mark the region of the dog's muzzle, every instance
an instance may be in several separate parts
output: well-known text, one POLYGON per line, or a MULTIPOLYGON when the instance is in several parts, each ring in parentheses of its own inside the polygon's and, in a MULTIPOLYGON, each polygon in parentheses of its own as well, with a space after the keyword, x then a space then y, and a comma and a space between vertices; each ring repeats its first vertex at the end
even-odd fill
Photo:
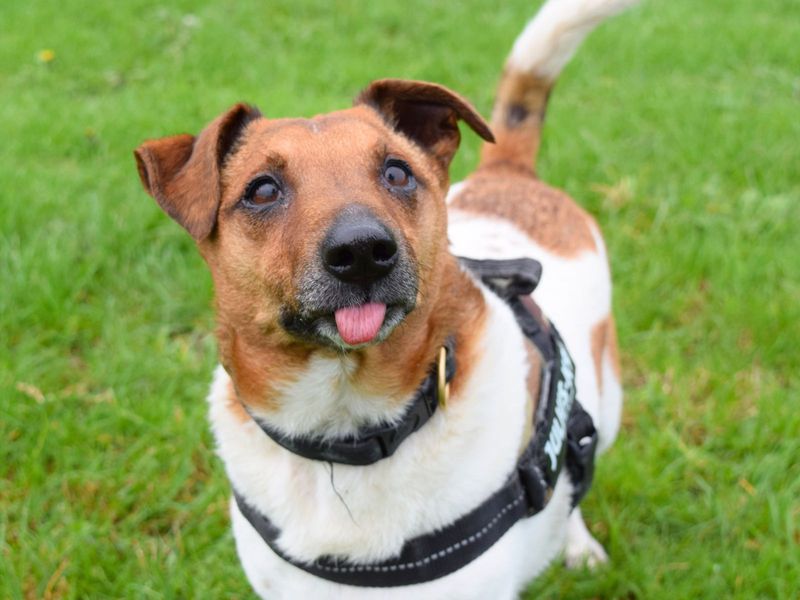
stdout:
POLYGON ((282 322, 287 330, 297 336, 345 349, 383 341, 415 306, 418 286, 418 278, 416 266, 402 237, 394 232, 365 206, 351 205, 341 212, 325 234, 319 247, 318 257, 314 264, 302 274, 298 286, 297 308, 284 310, 282 322))

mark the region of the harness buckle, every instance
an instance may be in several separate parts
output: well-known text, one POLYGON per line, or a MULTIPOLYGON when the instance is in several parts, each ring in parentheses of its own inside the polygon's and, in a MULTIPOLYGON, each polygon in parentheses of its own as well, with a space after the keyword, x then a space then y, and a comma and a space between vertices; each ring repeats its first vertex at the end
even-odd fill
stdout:
POLYGON ((569 420, 567 440, 566 466, 573 484, 572 505, 576 506, 588 491, 592 483, 594 472, 594 460, 598 443, 598 434, 590 415, 576 402, 569 420))
POLYGON ((526 516, 530 517, 541 511, 549 502, 553 493, 553 488, 548 484, 544 475, 539 467, 531 457, 518 465, 518 474, 525 496, 527 509, 526 516))

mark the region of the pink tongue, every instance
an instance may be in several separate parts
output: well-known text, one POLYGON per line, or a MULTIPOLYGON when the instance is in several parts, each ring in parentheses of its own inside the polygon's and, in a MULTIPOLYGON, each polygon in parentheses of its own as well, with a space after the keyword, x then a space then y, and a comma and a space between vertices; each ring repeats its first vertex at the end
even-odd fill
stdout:
POLYGON ((383 322, 386 310, 386 305, 381 303, 369 303, 357 306, 338 309, 335 313, 335 319, 338 331, 345 343, 354 345, 371 341, 377 334, 383 322))

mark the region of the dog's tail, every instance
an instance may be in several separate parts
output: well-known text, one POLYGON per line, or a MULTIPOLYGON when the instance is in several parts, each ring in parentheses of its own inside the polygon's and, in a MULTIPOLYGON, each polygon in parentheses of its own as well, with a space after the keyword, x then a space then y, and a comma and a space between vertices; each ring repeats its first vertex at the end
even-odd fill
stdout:
POLYGON ((484 144, 481 159, 481 166, 501 163, 533 167, 538 150, 548 97, 560 73, 588 34, 604 20, 635 4, 639 0, 547 0, 518 37, 507 60, 499 86, 491 120, 491 127, 496 139, 496 144, 484 144))

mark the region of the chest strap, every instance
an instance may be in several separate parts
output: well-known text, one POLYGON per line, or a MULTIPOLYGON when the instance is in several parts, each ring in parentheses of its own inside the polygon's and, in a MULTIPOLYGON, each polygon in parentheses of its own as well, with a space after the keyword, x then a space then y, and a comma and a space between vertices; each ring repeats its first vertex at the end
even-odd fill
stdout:
POLYGON ((235 499, 242 514, 276 554, 300 569, 324 579, 343 584, 365 587, 392 587, 416 584, 440 578, 465 566, 491 547, 517 522, 540 512, 549 502, 561 471, 565 466, 573 486, 572 505, 577 505, 589 488, 593 475, 597 435, 591 418, 576 400, 575 371, 574 364, 556 329, 544 319, 529 297, 539 279, 541 267, 536 261, 521 259, 514 261, 480 261, 462 259, 463 264, 510 305, 524 334, 539 350, 543 358, 541 394, 534 417, 534 434, 503 486, 477 507, 442 529, 407 540, 398 556, 384 561, 366 564, 352 562, 343 557, 322 556, 311 562, 301 561, 287 554, 279 545, 280 530, 264 515, 249 504, 234 490, 235 499))

